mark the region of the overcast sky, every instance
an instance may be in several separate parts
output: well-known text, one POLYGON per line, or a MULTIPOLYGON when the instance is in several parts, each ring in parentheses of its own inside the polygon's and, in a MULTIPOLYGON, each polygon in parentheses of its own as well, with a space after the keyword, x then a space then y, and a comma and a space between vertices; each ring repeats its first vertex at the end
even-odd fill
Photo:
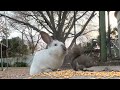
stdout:
MULTIPOLYGON (((116 11, 111 11, 110 14, 110 23, 112 28, 117 27, 117 20, 114 15, 114 12, 116 11)), ((21 34, 16 32, 12 32, 9 38, 14 37, 21 35, 21 34)), ((106 19, 107 21, 107 18, 106 19)), ((107 22, 106 23, 107 25, 107 22)))
POLYGON ((112 28, 115 27, 117 27, 117 20, 114 15, 114 12, 116 11, 111 11, 110 14, 110 23, 112 28))
MULTIPOLYGON (((110 24, 111 24, 111 28, 117 27, 117 19, 115 18, 114 13, 115 11, 112 11, 110 12, 110 24)), ((19 32, 14 31, 10 33, 10 37, 8 38, 17 37, 17 36, 21 36, 21 33, 18 33, 19 32)), ((91 34, 88 34, 91 35, 93 38, 98 36, 98 32, 91 32, 91 34)), ((94 19, 94 21, 93 21, 96 25, 99 25, 98 23, 99 23, 99 19, 98 18, 94 19), (97 24, 96 24, 97 23, 97 24)), ((106 28, 107 28, 107 17, 106 17, 106 28)))

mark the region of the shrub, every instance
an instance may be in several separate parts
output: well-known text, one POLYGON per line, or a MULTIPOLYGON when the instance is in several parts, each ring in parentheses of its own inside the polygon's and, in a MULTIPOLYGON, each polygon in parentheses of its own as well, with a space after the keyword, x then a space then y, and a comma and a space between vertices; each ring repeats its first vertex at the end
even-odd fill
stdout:
POLYGON ((27 63, 23 62, 15 62, 13 65, 13 66, 18 67, 27 67, 27 63))
MULTIPOLYGON (((7 67, 7 63, 3 62, 3 67, 7 67)), ((8 67, 12 67, 11 66, 8 62, 8 67)), ((0 66, 1 68, 1 64, 0 62, 0 66)))

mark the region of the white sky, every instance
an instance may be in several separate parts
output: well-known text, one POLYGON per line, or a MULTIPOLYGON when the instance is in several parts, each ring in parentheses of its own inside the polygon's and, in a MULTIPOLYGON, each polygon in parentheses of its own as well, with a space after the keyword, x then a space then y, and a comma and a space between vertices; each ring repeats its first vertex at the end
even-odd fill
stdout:
POLYGON ((114 15, 114 12, 116 11, 111 11, 110 14, 110 23, 112 26, 113 27, 117 27, 117 20, 114 15))
MULTIPOLYGON (((117 27, 117 20, 114 15, 114 12, 116 11, 111 11, 110 14, 110 23, 112 28, 117 27)), ((21 34, 16 32, 12 32, 9 38, 15 37, 21 35, 21 34)), ((107 17, 106 20, 107 21, 107 17)), ((107 22, 105 23, 107 24, 107 22)))

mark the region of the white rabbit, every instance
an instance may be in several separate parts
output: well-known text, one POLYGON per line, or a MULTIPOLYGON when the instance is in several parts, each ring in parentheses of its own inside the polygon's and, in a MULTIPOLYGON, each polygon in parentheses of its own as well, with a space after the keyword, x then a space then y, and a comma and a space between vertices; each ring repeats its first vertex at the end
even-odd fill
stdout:
POLYGON ((36 53, 34 56, 33 61, 30 68, 30 75, 39 74, 37 73, 44 72, 49 72, 55 70, 56 70, 62 66, 64 59, 64 58, 66 54, 66 49, 65 45, 61 42, 57 40, 53 40, 52 37, 51 37, 46 33, 42 31, 40 32, 41 36, 41 37, 46 44, 48 45, 48 48, 37 52, 36 53))

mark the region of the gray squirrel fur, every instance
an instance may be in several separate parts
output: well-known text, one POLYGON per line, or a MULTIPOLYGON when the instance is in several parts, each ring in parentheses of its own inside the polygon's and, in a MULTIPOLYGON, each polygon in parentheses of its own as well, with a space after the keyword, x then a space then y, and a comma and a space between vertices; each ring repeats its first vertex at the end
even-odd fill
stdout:
POLYGON ((87 55, 84 54, 84 49, 79 45, 75 45, 70 51, 69 53, 71 54, 69 55, 71 60, 71 64, 72 68, 76 71, 81 70, 87 70, 85 69, 93 66, 96 66, 97 64, 95 60, 91 57, 87 55))

